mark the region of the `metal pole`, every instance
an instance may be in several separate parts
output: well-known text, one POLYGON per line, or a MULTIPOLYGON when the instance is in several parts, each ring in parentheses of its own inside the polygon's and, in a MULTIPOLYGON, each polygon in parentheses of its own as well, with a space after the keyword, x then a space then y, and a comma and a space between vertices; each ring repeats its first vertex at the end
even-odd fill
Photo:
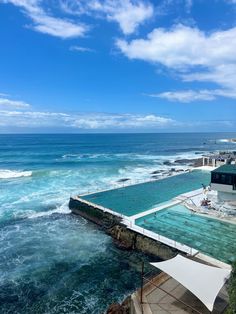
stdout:
POLYGON ((142 314, 143 314, 143 286, 144 272, 144 262, 142 262, 141 277, 141 298, 140 302, 141 304, 141 308, 142 314))

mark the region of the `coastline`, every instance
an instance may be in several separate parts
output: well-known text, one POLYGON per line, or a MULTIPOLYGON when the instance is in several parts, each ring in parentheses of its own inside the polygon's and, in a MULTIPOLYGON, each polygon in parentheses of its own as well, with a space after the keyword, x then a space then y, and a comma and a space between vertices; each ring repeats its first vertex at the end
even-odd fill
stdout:
MULTIPOLYGON (((159 179, 193 167, 189 164, 193 158, 197 159, 203 151, 213 151, 226 147, 226 143, 215 142, 215 135, 211 135, 208 141, 200 135, 172 136, 153 135, 141 136, 118 136, 115 142, 111 135, 96 137, 96 143, 90 140, 90 136, 83 138, 74 135, 73 142, 70 136, 66 137, 66 144, 61 145, 61 136, 48 136, 24 138, 24 147, 18 145, 22 137, 9 137, 7 141, 10 145, 6 147, 2 155, 3 162, 0 168, 12 170, 0 180, 5 187, 1 192, 1 228, 3 232, 1 268, 6 270, 5 282, 2 287, 3 302, 2 309, 20 313, 31 312, 38 306, 38 313, 44 313, 45 305, 50 313, 57 313, 55 307, 60 307, 62 312, 70 312, 71 305, 81 313, 98 313, 106 309, 112 299, 119 302, 139 285, 139 267, 148 254, 135 253, 132 242, 137 236, 130 236, 128 248, 104 232, 110 227, 107 218, 104 226, 98 227, 82 218, 76 218, 68 208, 69 195, 84 194, 88 189, 97 192, 97 188, 108 189, 133 183, 159 179), (19 254, 20 263, 13 258, 16 250, 19 254), (32 171, 32 176, 22 176, 28 174, 22 171, 32 171), (127 182, 119 182, 119 179, 130 178, 127 182), (32 294, 21 294, 26 289, 32 294), (83 146, 85 139, 90 145, 83 146), (210 146, 203 146, 203 142, 207 142, 210 146), (33 293, 37 298, 31 299, 33 293), (109 146, 105 145, 109 138, 109 146), (129 143, 124 146, 124 140, 129 143), (49 299, 47 291, 51 293, 49 299), (46 150, 51 154, 45 154, 46 150), (93 281, 95 277, 100 279, 93 281)), ((142 239, 142 249, 146 246, 151 253, 157 254, 157 247, 142 239)), ((126 234, 122 228, 113 229, 114 235, 126 239, 126 234)), ((2 148, 6 144, 2 140, 2 148)), ((157 260, 154 256, 150 260, 157 260)))

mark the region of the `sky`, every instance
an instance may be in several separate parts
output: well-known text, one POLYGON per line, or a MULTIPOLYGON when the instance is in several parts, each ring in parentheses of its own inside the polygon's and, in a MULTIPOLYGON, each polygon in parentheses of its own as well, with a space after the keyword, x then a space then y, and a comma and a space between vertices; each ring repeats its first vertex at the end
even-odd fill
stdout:
POLYGON ((236 0, 49 0, 0 0, 0 133, 51 133, 63 132, 67 133, 122 132, 183 132, 236 131, 236 0))

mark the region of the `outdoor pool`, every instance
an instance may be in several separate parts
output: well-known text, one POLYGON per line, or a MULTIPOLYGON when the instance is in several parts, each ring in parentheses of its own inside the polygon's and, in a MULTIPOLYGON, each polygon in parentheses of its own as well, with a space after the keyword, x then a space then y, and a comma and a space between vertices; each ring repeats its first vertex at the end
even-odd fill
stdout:
POLYGON ((184 206, 180 204, 164 209, 152 214, 143 217, 136 220, 136 224, 141 227, 149 230, 166 237, 196 249, 205 254, 213 257, 227 263, 232 263, 236 258, 236 224, 229 223, 220 221, 220 220, 207 217, 193 213, 184 206))
POLYGON ((203 184, 208 185, 210 182, 210 173, 206 171, 194 170, 194 171, 181 174, 159 180, 125 187, 91 194, 81 197, 83 199, 101 206, 111 209, 116 212, 123 214, 127 216, 132 216, 158 206, 158 204, 165 202, 175 197, 180 194, 189 192, 193 190, 201 188, 203 184))

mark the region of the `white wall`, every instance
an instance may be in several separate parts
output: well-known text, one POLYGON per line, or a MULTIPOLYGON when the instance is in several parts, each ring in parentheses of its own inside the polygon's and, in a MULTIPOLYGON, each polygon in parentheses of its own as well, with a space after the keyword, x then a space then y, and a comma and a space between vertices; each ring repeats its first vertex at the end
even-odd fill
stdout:
POLYGON ((221 201, 236 201, 236 193, 230 193, 222 192, 218 192, 218 199, 221 201))
POLYGON ((233 185, 228 185, 215 183, 211 183, 211 189, 214 190, 222 192, 231 193, 236 194, 236 190, 233 190, 233 185))

